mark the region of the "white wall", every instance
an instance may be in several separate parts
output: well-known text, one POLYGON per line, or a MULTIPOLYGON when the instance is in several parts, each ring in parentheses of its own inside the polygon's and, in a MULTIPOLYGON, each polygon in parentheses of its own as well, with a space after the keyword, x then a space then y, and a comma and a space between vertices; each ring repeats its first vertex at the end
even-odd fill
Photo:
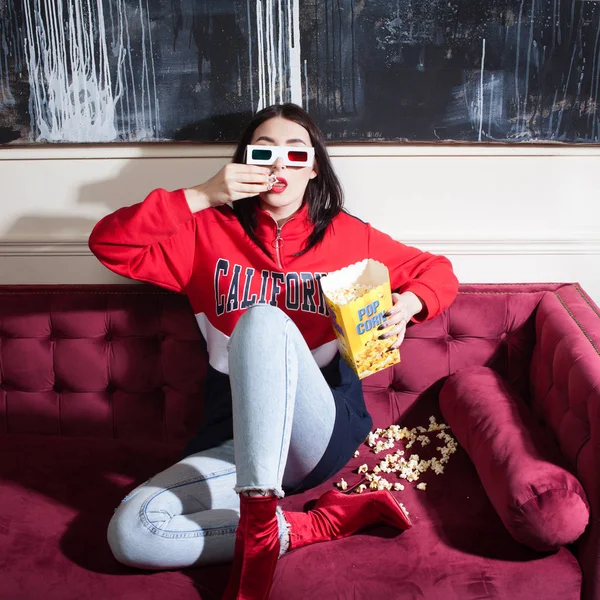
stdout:
MULTIPOLYGON (((600 304, 600 195, 598 191, 600 148, 549 146, 492 146, 337 145, 329 149, 344 186, 349 211, 406 243, 450 257, 461 282, 577 281, 600 304)), ((7 148, 0 150, 0 283, 97 283, 124 281, 103 268, 87 250, 87 237, 96 221, 115 208, 142 200, 155 186, 170 189, 193 185, 206 179, 228 161, 234 149, 229 145, 170 145, 7 148)))

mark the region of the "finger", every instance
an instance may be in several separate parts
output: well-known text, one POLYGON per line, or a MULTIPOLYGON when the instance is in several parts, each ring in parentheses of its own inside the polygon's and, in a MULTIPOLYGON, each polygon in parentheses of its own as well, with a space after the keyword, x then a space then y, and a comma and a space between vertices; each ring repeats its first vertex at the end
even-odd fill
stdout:
POLYGON ((392 337, 395 335, 405 334, 404 333, 406 330, 406 324, 400 324, 393 327, 380 335, 378 339, 386 339, 392 337))
POLYGON ((238 173, 243 173, 259 175, 263 174, 269 175, 273 169, 267 166, 251 165, 244 164, 232 163, 232 170, 238 173))
POLYGON ((269 176, 268 174, 259 174, 241 173, 236 175, 235 180, 236 183, 256 183, 265 184, 268 182, 269 176))
POLYGON ((408 317, 403 311, 398 313, 392 314, 388 317, 385 320, 379 327, 380 330, 387 329, 398 324, 403 323, 406 325, 408 322, 408 317))
POLYGON ((401 334, 398 335, 398 339, 394 342, 390 348, 390 350, 397 349, 402 343, 405 337, 406 329, 405 327, 401 334))
POLYGON ((401 295, 397 293, 392 293, 392 306, 387 312, 387 314, 393 314, 400 310, 402 310, 403 306, 401 295))
POLYGON ((266 184, 241 184, 232 189, 231 192, 232 197, 236 200, 257 195, 261 193, 269 191, 272 188, 266 184))

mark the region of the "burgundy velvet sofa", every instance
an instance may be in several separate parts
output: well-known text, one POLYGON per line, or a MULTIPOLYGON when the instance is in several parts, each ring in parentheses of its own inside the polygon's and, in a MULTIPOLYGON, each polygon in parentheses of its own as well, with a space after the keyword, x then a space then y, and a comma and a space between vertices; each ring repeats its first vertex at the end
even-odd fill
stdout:
MULTIPOLYGON (((0 600, 160 600, 219 599, 228 575, 229 565, 165 572, 147 572, 122 566, 114 560, 106 543, 105 531, 113 510, 130 489, 177 460, 186 439, 193 434, 202 416, 202 385, 206 361, 199 332, 186 298, 157 288, 134 284, 102 286, 0 286, 0 600)), ((383 526, 346 539, 298 549, 279 560, 271 596, 273 600, 339 599, 358 600, 365 598, 471 600, 600 600, 599 554, 600 468, 600 310, 577 284, 461 285, 459 296, 449 310, 431 322, 410 327, 402 348, 402 363, 363 381, 367 402, 376 426, 427 424, 430 414, 443 421, 438 404, 439 392, 448 375, 466 366, 485 365, 494 368, 518 390, 550 432, 586 491, 592 512, 588 529, 573 546, 550 553, 538 553, 512 540, 490 503, 469 458, 461 447, 452 457, 444 475, 423 477, 429 483, 425 493, 409 483, 398 496, 410 512, 415 527, 401 534, 383 526)), ((308 492, 283 499, 284 508, 299 510, 343 477, 351 484, 358 479, 356 467, 363 462, 378 462, 365 448, 334 480, 308 492)))

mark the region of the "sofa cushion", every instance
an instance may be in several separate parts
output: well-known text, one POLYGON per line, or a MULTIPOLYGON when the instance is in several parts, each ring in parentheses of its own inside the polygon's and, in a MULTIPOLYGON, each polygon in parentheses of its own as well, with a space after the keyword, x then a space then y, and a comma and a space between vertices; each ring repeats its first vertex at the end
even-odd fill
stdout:
POLYGON ((499 374, 487 367, 478 366, 461 370, 449 377, 440 394, 440 408, 457 439, 472 459, 487 494, 507 529, 516 540, 538 551, 548 551, 573 542, 582 534, 589 521, 589 510, 585 493, 579 481, 559 464, 561 459, 557 449, 530 412, 528 408, 499 374))
MULTIPOLYGON (((176 453, 159 444, 52 436, 0 435, 0 581, 0 600, 29 600, 42 597, 46 600, 127 600, 142 597, 148 600, 211 600, 222 597, 231 565, 162 572, 144 571, 123 566, 112 557, 106 539, 106 529, 114 508, 129 491, 177 459, 176 453)), ((484 598, 510 598, 514 600, 530 600, 530 590, 549 600, 580 600, 581 574, 576 558, 566 549, 543 556, 512 540, 490 503, 465 452, 459 447, 442 476, 429 473, 422 479, 428 482, 427 492, 418 491, 412 483, 395 496, 407 506, 415 527, 399 534, 388 527, 373 528, 344 540, 310 546, 286 554, 278 563, 271 600, 305 600, 310 597, 354 600, 379 596, 403 600, 480 600, 484 598)), ((325 491, 333 488, 329 481, 315 489, 282 499, 284 510, 301 510, 325 491)), ((355 469, 362 463, 376 464, 381 458, 362 446, 359 457, 352 460, 336 478, 353 482, 360 478, 355 469)), ((433 403, 420 405, 404 423, 410 427, 426 423, 430 414, 440 417, 433 403)))

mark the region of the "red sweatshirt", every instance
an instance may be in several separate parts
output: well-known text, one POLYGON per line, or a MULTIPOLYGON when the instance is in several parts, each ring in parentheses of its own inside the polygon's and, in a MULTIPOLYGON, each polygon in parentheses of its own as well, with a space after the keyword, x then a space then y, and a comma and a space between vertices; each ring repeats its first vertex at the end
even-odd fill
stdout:
POLYGON ((321 275, 367 258, 373 258, 389 266, 392 290, 414 292, 426 306, 420 320, 433 318, 448 307, 456 296, 458 283, 448 260, 403 244, 343 211, 336 217, 321 243, 302 256, 293 256, 302 250, 311 228, 305 207, 280 228, 269 213, 257 207, 258 237, 273 254, 273 259, 268 258, 246 235, 230 207, 191 212, 182 189, 172 192, 157 188, 141 203, 120 209, 102 219, 93 230, 89 241, 90 249, 106 267, 122 276, 158 285, 187 295, 207 343, 211 366, 223 373, 228 373, 226 344, 241 313, 254 303, 269 303, 280 308, 297 324, 320 367, 327 365, 337 352, 337 346, 318 280, 321 275))
POLYGON ((106 267, 122 276, 158 285, 187 295, 207 345, 210 367, 208 375, 204 427, 188 446, 186 454, 212 447, 232 437, 231 400, 228 372, 227 342, 241 314, 254 303, 269 303, 282 309, 298 326, 331 388, 338 407, 335 433, 319 470, 307 486, 311 487, 330 477, 349 459, 368 432, 372 423, 366 410, 360 382, 339 357, 334 333, 318 281, 321 275, 371 257, 389 266, 392 290, 415 292, 425 306, 416 320, 432 319, 447 308, 456 296, 458 283, 448 260, 400 243, 343 211, 332 222, 321 243, 302 256, 294 256, 302 250, 311 229, 306 206, 280 228, 269 213, 257 207, 257 235, 274 256, 270 258, 248 238, 229 206, 192 213, 182 190, 170 192, 157 188, 142 202, 107 215, 95 227, 89 239, 90 249, 106 267), (349 423, 337 422, 345 416, 349 423), (341 401, 347 410, 338 408, 341 401))

